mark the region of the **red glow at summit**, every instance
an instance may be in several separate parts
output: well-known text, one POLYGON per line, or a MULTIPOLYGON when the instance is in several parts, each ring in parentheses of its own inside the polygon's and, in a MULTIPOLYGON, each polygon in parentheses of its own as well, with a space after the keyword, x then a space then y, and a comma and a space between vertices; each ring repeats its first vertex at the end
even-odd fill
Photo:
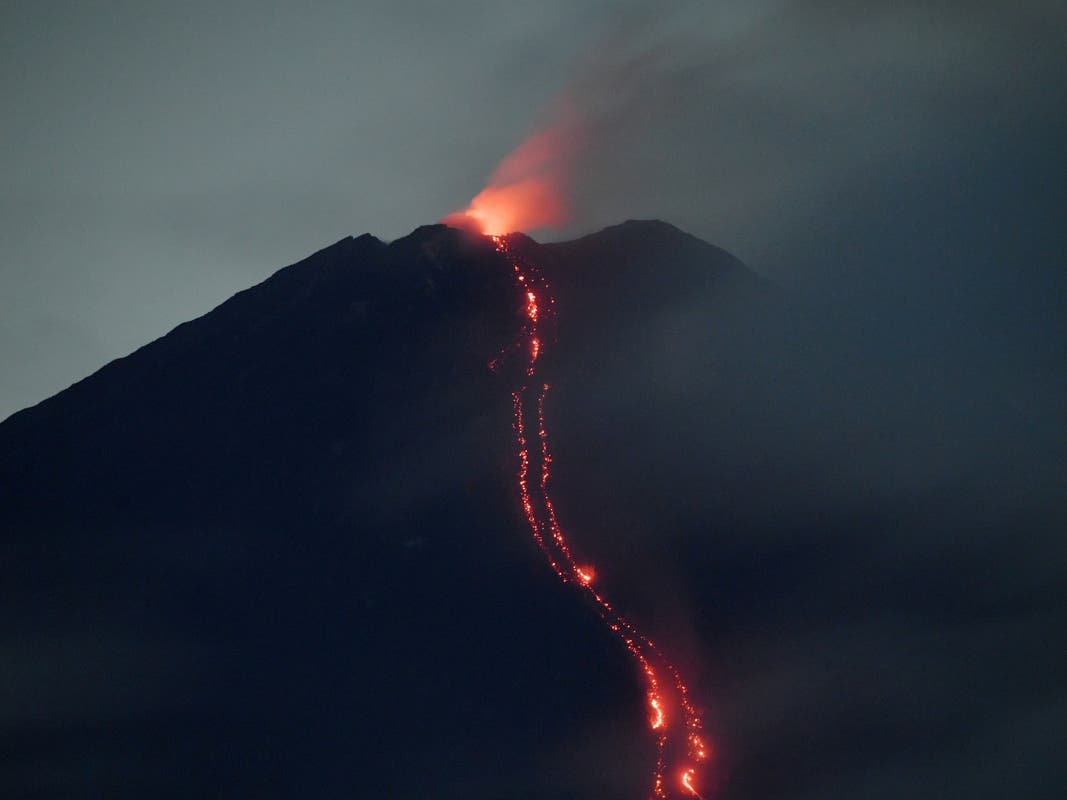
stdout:
POLYGON ((574 156, 581 142, 582 134, 572 115, 562 115, 556 123, 535 133, 502 160, 490 177, 487 185, 472 199, 467 207, 447 216, 443 222, 454 227, 467 229, 491 236, 495 236, 518 231, 529 231, 545 228, 559 228, 568 220, 570 211, 565 194, 574 156))

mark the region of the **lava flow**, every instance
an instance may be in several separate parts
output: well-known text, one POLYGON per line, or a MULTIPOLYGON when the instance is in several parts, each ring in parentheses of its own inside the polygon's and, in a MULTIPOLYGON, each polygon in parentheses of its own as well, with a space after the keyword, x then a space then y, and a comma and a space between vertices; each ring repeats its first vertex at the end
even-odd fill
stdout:
POLYGON ((509 260, 523 298, 521 330, 516 341, 488 365, 494 372, 515 369, 519 388, 512 391, 513 423, 518 465, 517 481, 522 508, 534 540, 558 578, 585 594, 610 631, 622 642, 640 670, 645 686, 649 726, 657 745, 657 760, 652 778, 651 797, 660 800, 674 796, 703 798, 698 790, 700 766, 710 757, 700 718, 680 673, 652 640, 642 634, 595 589, 596 569, 575 559, 559 521, 549 492, 552 462, 545 420, 545 398, 550 386, 539 379, 538 368, 545 346, 543 324, 553 313, 554 301, 540 272, 511 249, 505 236, 489 232, 497 250, 509 260), (534 435, 539 446, 530 447, 534 435))

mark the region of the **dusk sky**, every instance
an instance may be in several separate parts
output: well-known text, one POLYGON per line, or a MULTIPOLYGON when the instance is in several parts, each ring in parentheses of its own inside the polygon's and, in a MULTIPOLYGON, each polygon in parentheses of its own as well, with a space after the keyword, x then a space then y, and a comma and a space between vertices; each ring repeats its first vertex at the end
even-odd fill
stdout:
POLYGON ((955 295, 950 302, 978 315, 1005 292, 1014 293, 1012 332, 1027 349, 1044 336, 1049 297, 1062 288, 1065 12, 1057 2, 671 2, 548 2, 536 3, 184 3, 8 4, 0 14, 0 84, 6 108, 0 166, 0 417, 32 404, 215 305, 278 268, 350 233, 396 238, 467 203, 502 157, 567 103, 584 130, 568 187, 572 217, 562 230, 539 232, 541 240, 586 233, 628 218, 661 218, 724 248, 784 287, 856 296, 856 303, 900 304, 915 286, 955 295))

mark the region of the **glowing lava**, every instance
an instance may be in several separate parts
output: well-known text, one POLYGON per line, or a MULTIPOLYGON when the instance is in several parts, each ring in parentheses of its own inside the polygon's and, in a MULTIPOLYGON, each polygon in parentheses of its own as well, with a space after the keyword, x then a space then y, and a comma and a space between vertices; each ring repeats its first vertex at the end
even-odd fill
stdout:
POLYGON ((694 787, 693 782, 695 779, 695 770, 692 768, 688 768, 682 774, 682 785, 690 794, 698 798, 701 798, 701 796, 694 787))
POLYGON ((690 699, 688 687, 677 670, 653 641, 642 634, 594 588, 595 567, 576 561, 557 517, 549 491, 552 457, 549 449, 544 407, 549 385, 537 379, 538 365, 545 347, 542 326, 552 314, 554 301, 540 272, 510 249, 506 238, 500 234, 490 236, 498 251, 509 259, 522 298, 522 323, 518 339, 488 365, 493 371, 519 375, 519 387, 512 392, 513 423, 518 463, 517 481, 522 509, 534 540, 561 582, 575 586, 590 602, 608 628, 629 651, 644 680, 649 714, 648 723, 657 744, 657 761, 652 779, 651 798, 665 800, 672 794, 703 799, 698 790, 698 765, 709 758, 700 716, 690 699), (529 431, 535 423, 539 447, 531 448, 529 431), (531 470, 539 477, 532 483, 531 470), (668 782, 668 773, 676 777, 668 782))

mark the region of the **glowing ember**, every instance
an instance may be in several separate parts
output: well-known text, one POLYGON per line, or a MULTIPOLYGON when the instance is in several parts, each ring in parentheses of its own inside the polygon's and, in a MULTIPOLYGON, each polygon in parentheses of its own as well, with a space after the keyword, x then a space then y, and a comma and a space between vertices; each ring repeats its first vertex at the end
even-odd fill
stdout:
POLYGON ((702 799, 701 796, 695 788, 693 784, 695 777, 695 769, 689 768, 682 772, 681 782, 683 786, 691 795, 702 799))
POLYGON ((527 295, 527 315, 532 322, 537 322, 539 314, 539 309, 536 296, 534 292, 528 290, 527 295))
POLYGON ((649 702, 652 708, 653 712, 652 718, 650 722, 650 727, 654 730, 658 730, 664 727, 665 719, 663 708, 659 698, 655 696, 651 696, 649 702))
POLYGON ((525 351, 524 384, 512 392, 513 422, 518 462, 518 486, 522 508, 533 538, 560 581, 576 586, 587 598, 611 632, 617 636, 633 658, 643 677, 649 711, 649 727, 656 733, 657 759, 652 781, 652 797, 658 800, 669 798, 665 778, 670 760, 679 778, 680 791, 703 800, 696 788, 697 769, 689 765, 709 758, 700 716, 689 698, 689 690, 681 675, 653 641, 642 634, 594 588, 595 567, 578 564, 560 525, 549 492, 552 459, 548 444, 544 405, 549 386, 535 381, 538 362, 545 346, 540 329, 554 302, 540 273, 509 250, 507 240, 501 235, 491 235, 498 251, 510 259, 515 277, 524 297, 523 320, 518 339, 488 365, 498 373, 504 360, 525 351), (531 418, 535 419, 540 447, 530 450, 528 433, 531 418), (536 486, 530 484, 530 468, 539 469, 540 479, 536 486), (666 686, 661 681, 661 675, 670 678, 666 686))

